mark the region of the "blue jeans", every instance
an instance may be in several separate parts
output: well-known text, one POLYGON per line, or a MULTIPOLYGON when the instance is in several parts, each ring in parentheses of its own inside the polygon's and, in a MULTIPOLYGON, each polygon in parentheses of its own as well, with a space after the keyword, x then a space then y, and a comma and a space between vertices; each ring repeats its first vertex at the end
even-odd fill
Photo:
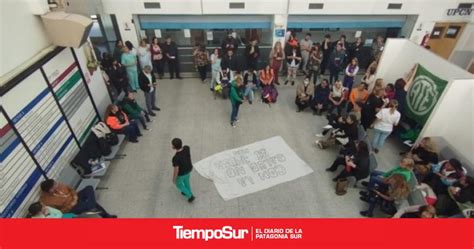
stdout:
POLYGON ((254 91, 257 87, 253 84, 252 83, 248 83, 246 87, 244 93, 244 97, 245 95, 248 99, 250 104, 251 103, 252 103, 254 99, 254 91))
POLYGON ((373 149, 379 149, 384 146, 385 141, 387 138, 391 133, 392 132, 383 131, 378 129, 374 129, 374 136, 372 144, 373 149))
POLYGON ((80 214, 89 211, 96 210, 101 212, 99 214, 101 217, 105 217, 109 215, 105 209, 97 203, 95 196, 95 192, 92 186, 87 186, 82 190, 77 193, 78 197, 78 199, 77 203, 69 212, 69 213, 80 214))
POLYGON ((374 189, 376 185, 384 185, 384 179, 385 178, 381 177, 385 172, 374 170, 370 175, 368 187, 369 190, 374 189))
POLYGON ((241 104, 242 103, 235 103, 231 102, 232 104, 231 120, 231 124, 236 121, 238 116, 239 108, 241 104))

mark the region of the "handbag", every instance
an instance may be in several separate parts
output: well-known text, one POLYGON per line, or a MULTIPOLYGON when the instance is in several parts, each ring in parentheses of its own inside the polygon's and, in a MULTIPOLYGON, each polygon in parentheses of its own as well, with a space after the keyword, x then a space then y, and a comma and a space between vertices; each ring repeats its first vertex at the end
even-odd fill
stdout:
POLYGON ((337 180, 336 185, 336 194, 342 196, 340 195, 345 195, 347 193, 348 183, 349 185, 347 178, 341 178, 337 180))
POLYGON ((119 140, 117 134, 116 134, 112 132, 105 134, 105 140, 110 146, 114 146, 118 144, 119 142, 119 140))

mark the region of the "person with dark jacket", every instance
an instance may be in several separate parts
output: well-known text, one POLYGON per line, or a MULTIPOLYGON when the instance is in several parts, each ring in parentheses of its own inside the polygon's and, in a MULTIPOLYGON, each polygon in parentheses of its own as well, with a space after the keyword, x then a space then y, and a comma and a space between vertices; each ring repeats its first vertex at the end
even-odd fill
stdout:
POLYGON ((153 112, 153 110, 160 111, 161 109, 157 107, 156 102, 156 97, 157 85, 155 76, 152 72, 152 71, 151 67, 147 65, 144 68, 140 73, 139 76, 139 84, 141 89, 144 93, 147 112, 149 115, 153 116, 157 115, 153 112))
POLYGON ((113 59, 111 67, 109 69, 108 74, 110 81, 117 90, 118 95, 121 91, 128 92, 128 78, 126 68, 121 65, 117 59, 113 59))
POLYGON ((257 44, 257 40, 255 37, 246 48, 245 50, 245 54, 247 65, 247 69, 253 69, 258 70, 258 60, 260 56, 260 52, 259 47, 257 44))
POLYGON ((345 146, 350 144, 352 142, 357 141, 358 137, 357 117, 352 114, 345 118, 345 122, 342 126, 342 128, 338 128, 331 131, 331 135, 328 139, 324 140, 317 140, 316 143, 321 149, 325 149, 334 145, 337 143, 341 144, 345 146))
POLYGON ((226 55, 222 58, 221 63, 221 68, 229 68, 232 72, 235 75, 237 71, 239 71, 240 68, 238 60, 237 55, 234 54, 234 50, 230 49, 228 51, 227 49, 226 55))
POLYGON ((327 79, 323 79, 320 84, 316 86, 313 101, 312 99, 311 109, 313 109, 313 115, 321 115, 321 112, 328 107, 329 97, 330 92, 328 80, 327 79))
POLYGON ((365 178, 369 175, 370 167, 369 152, 368 145, 364 141, 360 141, 357 146, 355 154, 351 155, 350 154, 346 155, 338 156, 338 157, 329 168, 326 169, 326 171, 335 172, 340 164, 345 166, 338 176, 333 179, 333 181, 337 181, 339 179, 348 178, 346 177, 354 176, 357 180, 365 178))
POLYGON ((169 35, 166 39, 165 43, 163 44, 163 48, 166 59, 168 63, 168 67, 170 75, 170 79, 174 79, 175 74, 177 79, 182 79, 180 76, 180 70, 178 56, 178 49, 176 43, 172 41, 170 36, 169 35))
POLYGON ((384 97, 384 92, 382 89, 378 89, 371 94, 370 94, 366 102, 362 107, 361 114, 361 123, 365 130, 367 130, 372 125, 376 118, 376 114, 389 102, 384 102, 383 95, 384 97))
POLYGON ((341 43, 337 43, 336 47, 329 57, 329 62, 330 78, 330 84, 331 84, 339 79, 339 74, 341 71, 344 64, 345 55, 345 51, 342 48, 342 47, 341 43))
POLYGON ((323 75, 325 74, 325 71, 328 66, 329 59, 332 51, 333 51, 333 45, 331 41, 331 36, 328 34, 326 34, 322 43, 321 44, 321 50, 323 54, 322 59, 321 65, 321 69, 320 74, 323 75))
POLYGON ((222 52, 225 53, 230 50, 232 50, 234 53, 237 52, 238 46, 239 45, 237 40, 233 37, 232 32, 228 31, 227 33, 227 37, 222 41, 221 46, 222 52))
POLYGON ((462 176, 460 180, 448 188, 448 193, 446 194, 438 195, 438 200, 435 206, 436 210, 439 215, 451 216, 456 214, 462 211, 457 203, 464 204, 469 202, 474 203, 474 178, 470 176, 462 176))
POLYGON ((294 45, 296 46, 291 46, 289 42, 285 47, 285 53, 288 70, 287 77, 285 84, 286 86, 291 79, 291 85, 294 85, 296 78, 297 71, 301 62, 302 58, 300 49, 298 44, 294 45))
POLYGON ((139 120, 142 125, 144 130, 149 130, 146 124, 146 122, 151 122, 151 120, 149 117, 148 113, 141 108, 138 104, 135 98, 134 93, 130 92, 124 99, 121 104, 122 108, 131 119, 139 120))
POLYGON ((357 58, 358 61, 361 62, 363 61, 362 54, 363 47, 364 45, 361 38, 359 36, 357 39, 356 37, 356 42, 353 43, 349 48, 349 61, 352 61, 352 59, 357 58))
POLYGON ((399 104, 398 107, 398 111, 403 115, 405 107, 406 107, 406 99, 407 91, 403 88, 405 88, 406 82, 404 79, 401 78, 396 80, 394 85, 395 89, 395 100, 397 100, 399 104))

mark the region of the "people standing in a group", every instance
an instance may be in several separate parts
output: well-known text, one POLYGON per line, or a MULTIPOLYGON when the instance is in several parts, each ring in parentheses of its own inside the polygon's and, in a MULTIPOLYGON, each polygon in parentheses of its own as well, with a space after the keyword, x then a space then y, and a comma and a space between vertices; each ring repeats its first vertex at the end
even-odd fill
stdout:
POLYGON ((227 32, 227 37, 222 41, 221 45, 222 53, 225 54, 228 50, 232 50, 234 53, 237 52, 238 47, 239 45, 238 41, 234 38, 233 33, 230 31, 227 32))
POLYGON ((309 73, 307 71, 307 64, 308 64, 311 51, 311 50, 313 46, 313 42, 311 39, 311 34, 309 33, 307 33, 304 39, 300 41, 300 45, 302 61, 302 70, 305 74, 309 73))
POLYGON ((309 57, 308 62, 307 68, 308 72, 307 76, 309 79, 313 78, 313 84, 316 85, 317 83, 318 78, 320 74, 322 60, 323 60, 321 51, 320 50, 320 46, 321 45, 317 44, 316 45, 312 47, 309 57))
POLYGON ((302 60, 300 49, 298 45, 292 46, 289 43, 285 48, 285 52, 288 69, 288 74, 285 83, 286 86, 290 80, 291 82, 292 87, 295 83, 297 71, 301 62, 301 58, 302 60))
POLYGON ((230 83, 230 99, 232 108, 230 122, 231 126, 235 128, 238 121, 238 115, 240 106, 244 101, 241 88, 243 84, 242 79, 241 77, 236 77, 236 79, 230 83))
POLYGON ((165 59, 163 55, 163 51, 161 45, 160 45, 157 37, 154 37, 150 46, 150 50, 151 54, 153 67, 154 71, 158 76, 161 80, 163 78, 164 74, 164 65, 165 59))
POLYGON ((172 149, 176 151, 176 152, 172 159, 173 173, 172 181, 174 185, 178 188, 182 195, 186 197, 189 203, 191 203, 196 199, 192 192, 190 182, 190 178, 193 167, 191 157, 190 151, 190 147, 182 144, 182 140, 178 138, 175 138, 171 141, 172 145, 172 149))
POLYGON ((255 70, 258 69, 258 60, 260 56, 260 52, 258 44, 258 40, 255 38, 251 40, 250 44, 246 47, 245 51, 245 55, 247 64, 247 69, 251 69, 250 68, 255 70))
POLYGON ((341 47, 346 56, 347 56, 348 51, 349 47, 349 45, 347 41, 346 40, 346 36, 343 34, 341 34, 339 40, 335 42, 337 44, 335 45, 340 44, 341 44, 341 47))
POLYGON ((140 83, 140 87, 144 93, 146 106, 148 114, 152 116, 156 116, 157 115, 153 112, 154 110, 159 111, 161 110, 156 105, 156 98, 157 84, 156 79, 154 75, 150 66, 145 66, 145 67, 140 74, 139 78, 140 83))
POLYGON ((314 93, 314 84, 310 84, 310 82, 309 78, 305 78, 303 82, 299 83, 297 87, 295 103, 297 106, 297 112, 300 112, 307 108, 311 103, 312 97, 314 93))
POLYGON ((277 41, 271 51, 270 55, 271 67, 273 71, 274 77, 274 82, 276 85, 280 85, 279 81, 278 80, 278 76, 282 63, 285 58, 284 50, 283 49, 280 41, 277 41))
POLYGON ((322 56, 321 69, 321 74, 324 75, 326 70, 327 67, 328 69, 329 61, 330 57, 333 50, 333 45, 331 41, 331 36, 328 34, 326 34, 323 41, 321 45, 321 50, 323 54, 322 56))
POLYGON ((220 48, 215 48, 213 53, 212 53, 210 57, 211 63, 211 73, 210 90, 213 91, 217 82, 217 78, 219 77, 219 73, 221 69, 221 52, 220 48))
POLYGON ((151 58, 150 46, 149 45, 146 38, 145 38, 141 40, 138 48, 137 49, 137 54, 139 61, 141 70, 142 69, 147 65, 149 66, 152 68, 153 68, 151 58))
POLYGON ((124 45, 122 40, 117 40, 115 46, 113 53, 113 58, 117 60, 117 61, 121 61, 121 57, 123 52, 123 49, 124 45))
POLYGON ((182 79, 180 75, 180 69, 178 57, 178 49, 176 43, 172 40, 170 36, 167 36, 166 39, 164 46, 163 44, 163 49, 165 53, 167 62, 168 62, 168 68, 170 75, 170 79, 174 79, 176 75, 177 80, 178 79, 182 79))
POLYGON ((133 46, 129 46, 127 45, 123 47, 123 53, 121 56, 121 64, 126 67, 127 74, 129 82, 129 86, 130 90, 136 92, 139 88, 138 75, 137 62, 137 58, 136 54, 132 52, 133 46))
POLYGON ((345 53, 342 47, 341 43, 337 43, 335 50, 331 53, 329 60, 329 64, 330 76, 329 81, 332 86, 333 82, 338 80, 339 78, 339 74, 342 69, 344 62, 345 57, 345 53))
POLYGON ((314 98, 313 98, 312 102, 311 107, 313 110, 313 115, 321 115, 322 111, 326 109, 328 106, 330 91, 329 84, 327 79, 323 79, 320 84, 318 84, 315 88, 314 98))
POLYGON ((129 91, 129 83, 126 68, 122 66, 122 65, 118 60, 114 58, 112 62, 112 64, 108 71, 108 74, 110 81, 117 91, 117 96, 122 91, 126 93, 129 91))
POLYGON ((343 83, 343 86, 347 88, 349 92, 349 95, 352 91, 352 88, 354 83, 354 79, 358 72, 359 71, 358 60, 357 58, 353 58, 349 64, 347 66, 345 70, 345 75, 343 83))
POLYGON ((376 119, 373 125, 374 129, 374 136, 372 144, 372 147, 375 153, 378 153, 384 144, 387 137, 392 133, 394 126, 397 126, 400 120, 401 114, 397 111, 398 103, 395 99, 389 102, 388 108, 384 108, 379 111, 376 115, 376 119))
POLYGON ((238 70, 239 72, 239 68, 237 56, 235 55, 234 50, 230 49, 228 49, 225 56, 223 56, 221 63, 221 67, 224 68, 229 68, 233 73, 234 75, 238 70))
POLYGON ((207 72, 209 61, 209 54, 205 47, 206 46, 201 44, 193 53, 193 55, 195 59, 196 64, 202 83, 206 83, 207 77, 207 72))

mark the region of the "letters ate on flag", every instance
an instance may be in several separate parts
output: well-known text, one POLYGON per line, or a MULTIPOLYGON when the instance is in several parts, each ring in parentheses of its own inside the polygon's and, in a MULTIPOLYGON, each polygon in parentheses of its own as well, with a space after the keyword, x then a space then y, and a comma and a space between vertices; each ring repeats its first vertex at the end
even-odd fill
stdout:
POLYGON ((441 95, 446 87, 448 82, 445 80, 441 79, 427 70, 427 69, 420 65, 418 65, 413 80, 413 82, 408 90, 406 97, 406 111, 405 115, 410 118, 422 125, 424 125, 431 113, 441 95))
POLYGON ((193 165, 200 175, 213 181, 219 193, 224 200, 228 200, 265 189, 269 188, 275 185, 293 180, 313 172, 306 162, 299 158, 295 152, 290 148, 280 136, 276 136, 271 138, 234 149, 228 150, 215 154, 200 161, 193 165))

